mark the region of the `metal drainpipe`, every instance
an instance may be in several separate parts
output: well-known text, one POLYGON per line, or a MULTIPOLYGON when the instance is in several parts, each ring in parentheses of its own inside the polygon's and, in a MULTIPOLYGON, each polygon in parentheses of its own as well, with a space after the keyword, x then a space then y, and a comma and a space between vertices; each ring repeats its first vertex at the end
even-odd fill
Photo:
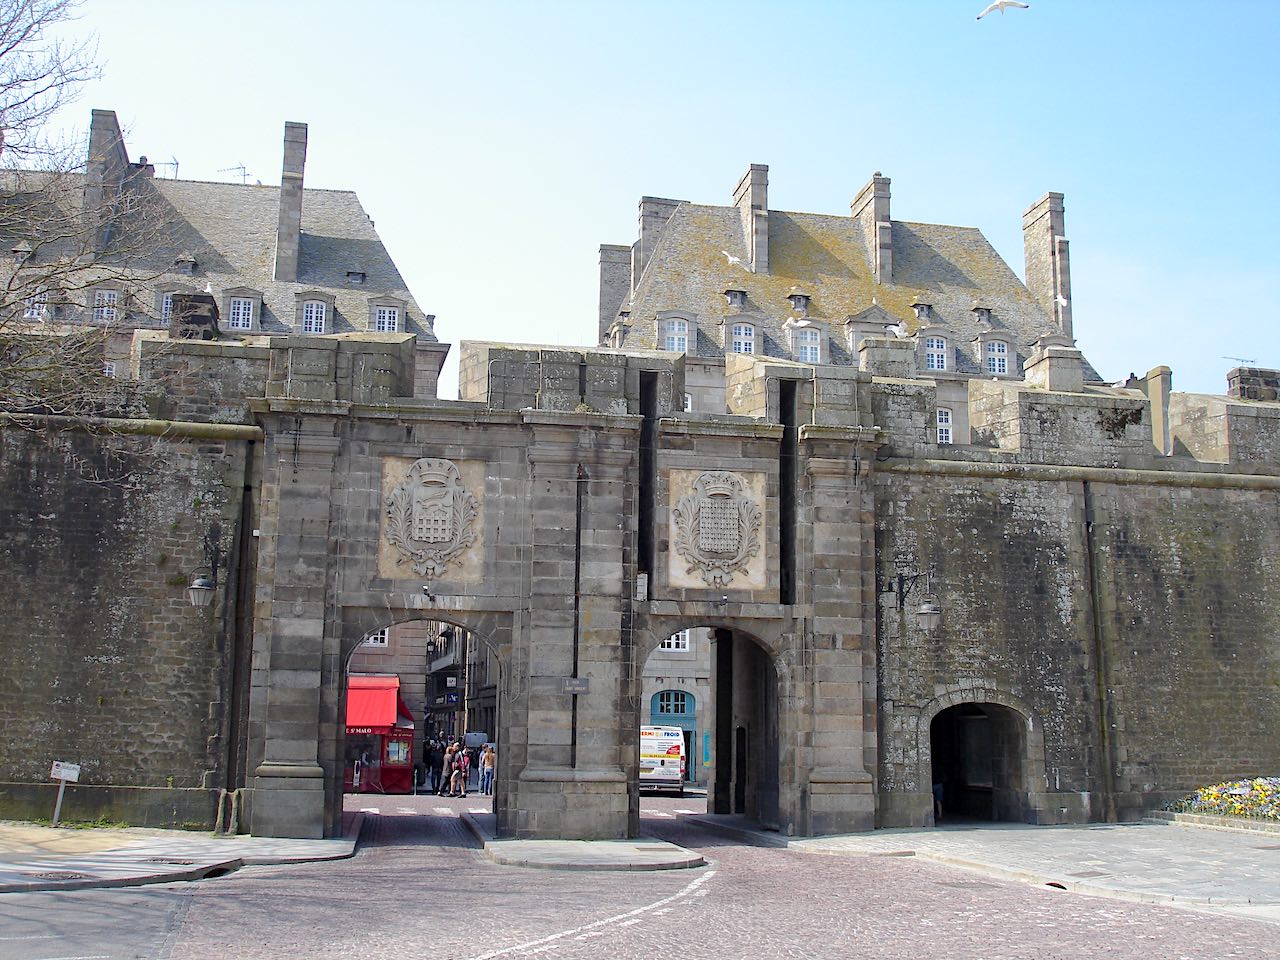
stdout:
MULTIPOLYGON (((585 485, 589 480, 583 465, 578 463, 575 481, 575 562, 572 641, 572 677, 577 678, 579 671, 580 642, 581 570, 582 536, 585 490, 585 485)), ((575 693, 571 698, 571 726, 570 767, 577 767, 578 720, 578 699, 575 693)))
POLYGON ((1104 639, 1096 559, 1097 548, 1094 533, 1094 518, 1091 485, 1088 481, 1082 481, 1083 505, 1083 525, 1085 538, 1087 573, 1089 584, 1090 613, 1092 621, 1096 708, 1101 754, 1101 781, 1103 792, 1103 819, 1107 822, 1117 822, 1115 793, 1114 758, 1114 743, 1109 722, 1110 714, 1108 695, 1109 668, 1104 639))

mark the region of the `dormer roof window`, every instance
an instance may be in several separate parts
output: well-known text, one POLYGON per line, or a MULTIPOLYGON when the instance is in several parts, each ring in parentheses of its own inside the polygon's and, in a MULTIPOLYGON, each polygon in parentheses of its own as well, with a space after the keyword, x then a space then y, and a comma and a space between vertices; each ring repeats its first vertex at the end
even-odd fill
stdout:
POLYGON ((975 305, 972 309, 976 322, 981 326, 990 326, 991 322, 992 310, 988 307, 980 305, 975 305))
POLYGON ((732 309, 739 310, 744 309, 746 302, 746 292, 738 289, 725 289, 724 295, 728 304, 732 309))
POLYGON ((931 303, 918 301, 912 304, 912 309, 914 310, 916 319, 922 324, 928 323, 932 315, 932 307, 931 303))
POLYGON ((14 264, 19 267, 30 258, 33 252, 32 246, 25 241, 19 241, 11 249, 14 264))
POLYGON ((794 286, 786 299, 790 301, 792 309, 803 317, 807 317, 810 303, 810 296, 804 293, 794 286))
POLYGON ((193 254, 189 252, 182 252, 174 260, 174 268, 177 273, 188 275, 194 275, 197 266, 197 262, 193 254))
POLYGON ((367 277, 365 271, 349 270, 346 273, 346 278, 348 282, 354 285, 361 285, 365 283, 367 277))

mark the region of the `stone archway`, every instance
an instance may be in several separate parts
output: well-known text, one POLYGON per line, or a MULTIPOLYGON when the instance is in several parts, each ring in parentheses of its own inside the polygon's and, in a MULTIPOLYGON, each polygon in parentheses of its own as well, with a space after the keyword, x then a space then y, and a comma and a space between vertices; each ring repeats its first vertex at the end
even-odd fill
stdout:
POLYGON ((942 777, 944 802, 951 814, 982 820, 1040 822, 1046 781, 1043 728, 1030 705, 1015 695, 995 689, 977 686, 953 690, 936 698, 921 709, 916 728, 917 777, 922 801, 928 805, 927 823, 935 822, 932 788, 936 777, 942 777), (935 759, 934 746, 947 753, 935 759))
MULTIPOLYGON (((706 766, 709 812, 743 815, 770 829, 780 829, 794 808, 794 759, 782 745, 794 742, 788 735, 793 723, 784 704, 789 703, 790 671, 780 652, 784 641, 780 630, 764 630, 764 636, 731 620, 652 618, 648 632, 637 638, 637 693, 641 669, 665 638, 686 630, 707 630, 710 635, 710 688, 705 712, 710 761, 706 766)), ((634 726, 650 722, 648 701, 637 695, 639 709, 634 726)), ((638 789, 632 788, 633 816, 638 817, 638 789)), ((632 784, 638 783, 638 768, 629 771, 632 784)))

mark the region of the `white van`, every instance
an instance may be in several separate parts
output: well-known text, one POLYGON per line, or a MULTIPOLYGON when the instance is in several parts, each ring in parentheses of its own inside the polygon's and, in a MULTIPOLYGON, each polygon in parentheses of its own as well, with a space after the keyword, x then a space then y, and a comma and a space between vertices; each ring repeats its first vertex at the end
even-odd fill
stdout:
POLYGON ((640 756, 639 789, 644 790, 674 790, 683 797, 686 770, 686 762, 684 733, 681 728, 668 726, 641 726, 640 731, 640 756))

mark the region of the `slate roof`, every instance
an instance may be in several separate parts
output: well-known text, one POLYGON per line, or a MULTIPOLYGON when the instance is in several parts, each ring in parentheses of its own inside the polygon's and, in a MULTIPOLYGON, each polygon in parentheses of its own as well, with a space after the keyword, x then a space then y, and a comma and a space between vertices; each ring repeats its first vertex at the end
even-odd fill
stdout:
POLYGON ((698 320, 697 356, 723 356, 720 320, 743 312, 758 316, 758 355, 792 357, 784 323, 794 315, 787 297, 795 289, 810 296, 808 317, 828 334, 830 363, 857 364, 847 348, 844 321, 876 304, 913 334, 921 326, 911 305, 917 300, 932 304, 930 324, 946 328, 955 345, 957 372, 982 374, 973 340, 981 330, 1005 331, 1021 366, 1033 341, 1057 330, 1054 322, 977 228, 892 221, 893 265, 891 283, 877 282, 859 223, 851 217, 769 210, 769 270, 755 274, 742 265, 730 263, 722 251, 748 260, 741 215, 736 207, 709 206, 682 202, 665 226, 630 304, 630 327, 625 348, 657 348, 662 343, 657 318, 660 311, 688 311, 698 320), (748 302, 741 310, 731 307, 723 294, 726 289, 745 290, 748 302), (991 309, 991 327, 981 326, 972 309, 977 305, 991 309))
MULTIPOLYGON (((223 291, 235 287, 248 287, 263 294, 260 334, 297 332, 295 294, 314 290, 333 295, 335 307, 328 328, 333 334, 368 330, 371 299, 386 297, 403 301, 402 331, 417 334, 421 341, 437 342, 432 326, 418 306, 354 191, 304 188, 297 283, 273 281, 280 187, 183 180, 158 179, 135 176, 128 187, 146 203, 157 202, 163 238, 130 251, 129 268, 133 274, 156 278, 148 284, 157 291, 171 286, 202 293, 208 283, 223 310, 223 291), (188 253, 196 260, 193 274, 175 268, 175 258, 188 253), (364 272, 365 282, 356 285, 347 279, 348 271, 364 272)), ((61 176, 60 202, 79 204, 82 179, 76 174, 61 176)), ((221 320, 224 336, 237 333, 228 329, 225 315, 221 320)), ((9 172, 1 190, 20 174, 9 172)), ((30 173, 21 178, 27 188, 34 184, 30 173)), ((112 260, 110 248, 103 261, 112 260)))

